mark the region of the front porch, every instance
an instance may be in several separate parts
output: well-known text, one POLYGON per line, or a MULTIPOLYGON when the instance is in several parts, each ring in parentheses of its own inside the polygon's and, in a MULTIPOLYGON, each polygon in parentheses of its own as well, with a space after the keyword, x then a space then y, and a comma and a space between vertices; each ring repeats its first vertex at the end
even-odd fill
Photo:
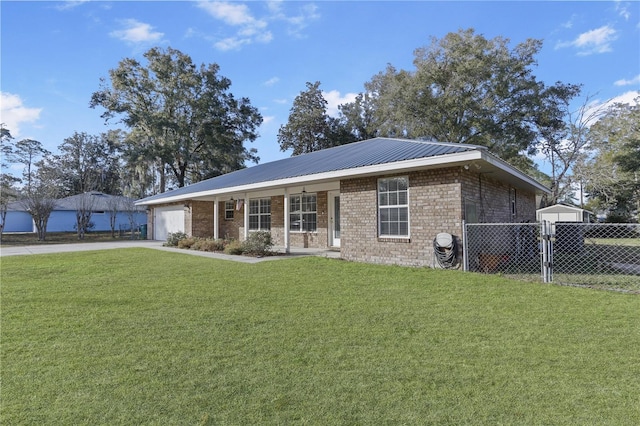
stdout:
POLYGON ((148 222, 153 229, 153 238, 160 240, 170 232, 182 231, 191 236, 218 239, 232 239, 243 241, 254 231, 269 231, 277 252, 295 255, 313 250, 327 253, 327 257, 339 257, 340 241, 340 200, 339 181, 324 184, 240 193, 234 192, 221 196, 206 198, 196 198, 179 203, 157 206, 149 212, 148 222), (158 220, 157 213, 167 209, 175 209, 184 218, 173 222, 184 223, 184 229, 157 229, 172 221, 158 220))

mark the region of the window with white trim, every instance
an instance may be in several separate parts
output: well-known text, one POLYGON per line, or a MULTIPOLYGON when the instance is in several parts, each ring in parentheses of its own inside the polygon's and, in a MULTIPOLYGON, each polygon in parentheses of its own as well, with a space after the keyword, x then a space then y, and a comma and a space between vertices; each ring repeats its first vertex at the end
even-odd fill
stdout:
POLYGON ((316 194, 310 194, 304 193, 290 196, 290 231, 297 232, 316 232, 317 228, 317 198, 316 194))
POLYGON ((408 177, 396 177, 392 178, 378 179, 378 231, 380 237, 409 237, 409 219, 408 196, 408 177))
POLYGON ((233 200, 229 200, 231 201, 225 201, 225 220, 233 220, 234 218, 234 214, 235 204, 233 200))
POLYGON ((269 231, 271 223, 271 201, 269 197, 264 199, 249 199, 249 231, 269 231))

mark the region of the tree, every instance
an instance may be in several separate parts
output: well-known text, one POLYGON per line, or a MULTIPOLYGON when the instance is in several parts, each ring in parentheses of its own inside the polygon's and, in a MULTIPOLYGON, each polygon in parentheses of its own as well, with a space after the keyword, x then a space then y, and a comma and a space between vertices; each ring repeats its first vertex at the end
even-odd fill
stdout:
POLYGON ((293 155, 297 155, 311 152, 326 148, 326 142, 329 131, 329 117, 327 114, 327 102, 324 98, 320 89, 320 82, 316 81, 315 83, 306 82, 307 90, 300 93, 295 99, 292 106, 287 124, 281 126, 278 132, 278 142, 282 151, 293 149, 293 155))
POLYGON ((8 208, 10 203, 18 199, 18 191, 14 185, 19 182, 19 179, 4 171, 8 166, 7 162, 12 153, 12 148, 10 144, 12 137, 9 130, 4 127, 4 123, 0 127, 0 168, 2 169, 2 173, 0 173, 0 242, 4 230, 8 208))
POLYGON ((524 154, 534 154, 540 134, 541 117, 557 116, 558 102, 545 102, 546 96, 572 96, 576 87, 557 83, 557 91, 551 91, 533 75, 532 69, 536 62, 535 58, 542 46, 541 40, 529 39, 511 49, 509 40, 501 37, 487 39, 472 29, 447 34, 443 39, 432 38, 430 44, 414 51, 414 71, 398 70, 390 65, 366 84, 363 96, 369 103, 366 109, 356 105, 343 106, 342 110, 349 112, 348 119, 353 129, 362 129, 361 121, 367 123, 365 134, 392 137, 423 138, 446 142, 475 144, 488 147, 491 152, 521 168, 532 168, 533 164, 524 154), (360 116, 353 111, 363 111, 360 116))
MULTIPOLYGON (((292 156, 311 152, 356 141, 357 137, 348 126, 349 124, 345 118, 337 117, 330 117, 327 112, 327 103, 320 89, 320 81, 314 83, 306 82, 307 90, 300 93, 295 99, 292 106, 287 124, 280 127, 278 134, 278 142, 282 151, 293 149, 292 156)), ((358 114, 355 111, 352 115, 358 114)))
POLYGON ((109 221, 111 233, 111 237, 115 239, 115 228, 118 215, 121 208, 121 197, 110 197, 107 201, 107 205, 109 217, 109 221))
POLYGON ((562 201, 568 201, 577 179, 574 168, 586 160, 589 142, 588 137, 589 126, 602 115, 603 111, 602 107, 593 107, 590 97, 586 98, 580 108, 575 113, 570 109, 569 100, 580 91, 578 87, 574 87, 569 95, 562 93, 558 96, 551 95, 546 98, 556 103, 554 110, 561 114, 554 117, 544 117, 540 118, 541 140, 541 150, 545 155, 551 166, 550 187, 551 193, 547 198, 545 204, 552 205, 562 201))
POLYGON ((380 130, 376 128, 374 115, 375 113, 375 108, 372 101, 370 93, 359 93, 353 103, 342 104, 338 106, 343 129, 347 131, 357 140, 365 140, 377 137, 380 130))
POLYGON ((56 182, 60 189, 60 196, 69 196, 92 191, 98 191, 111 194, 117 194, 121 192, 119 185, 120 177, 120 159, 117 151, 120 143, 121 133, 117 131, 111 131, 97 136, 75 132, 71 137, 64 139, 63 143, 58 147, 59 154, 46 156, 38 165, 40 176, 52 182, 56 182))
POLYGON ((31 215, 35 225, 39 242, 46 240, 47 224, 50 216, 56 205, 57 192, 57 188, 49 183, 36 179, 33 184, 30 191, 26 193, 25 198, 21 200, 24 209, 31 215))
POLYGON ((591 151, 591 156, 578 166, 578 174, 585 184, 585 189, 590 197, 596 200, 599 208, 606 212, 610 221, 628 221, 640 211, 640 170, 635 166, 640 156, 638 148, 640 139, 640 102, 633 105, 623 104, 616 104, 609 108, 606 112, 590 129, 588 135, 591 151))
POLYGON ((86 192, 82 194, 79 194, 76 200, 76 228, 78 239, 84 239, 86 233, 92 225, 91 224, 91 218, 95 204, 93 196, 91 192, 86 192))
POLYGON ((44 148, 41 142, 30 139, 23 139, 14 144, 14 147, 11 156, 12 161, 19 163, 24 165, 23 176, 23 181, 26 180, 26 189, 27 193, 30 192, 34 173, 33 167, 37 159, 50 154, 50 152, 44 148))
POLYGON ((108 121, 119 116, 135 137, 126 140, 128 157, 143 157, 148 165, 157 161, 160 165, 160 191, 165 192, 167 170, 178 186, 226 173, 244 167, 245 161, 258 161, 255 149, 247 150, 244 146, 245 141, 254 141, 257 137, 257 128, 263 120, 257 109, 251 105, 248 98, 235 99, 229 91, 231 80, 218 75, 219 68, 217 64, 202 65, 197 69, 189 56, 175 49, 152 48, 143 55, 147 61, 146 67, 135 59, 128 58, 121 61, 118 68, 110 70, 110 87, 103 78, 100 89, 92 94, 90 106, 104 108, 103 118, 108 121))

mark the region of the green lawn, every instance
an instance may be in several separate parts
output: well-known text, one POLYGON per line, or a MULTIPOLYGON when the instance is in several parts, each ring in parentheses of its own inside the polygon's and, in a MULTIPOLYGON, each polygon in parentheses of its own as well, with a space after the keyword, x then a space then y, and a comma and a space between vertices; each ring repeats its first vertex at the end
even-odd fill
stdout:
POLYGON ((94 242, 104 242, 128 240, 140 238, 135 234, 132 236, 130 232, 120 234, 117 229, 113 238, 110 231, 87 232, 84 239, 79 239, 76 232, 48 232, 45 237, 45 241, 38 241, 36 233, 3 233, 1 237, 0 246, 15 246, 34 245, 57 244, 89 243, 94 242))
POLYGON ((368 265, 321 258, 303 258, 265 262, 253 265, 214 260, 185 254, 134 248, 130 249, 1 258, 1 424, 93 425, 308 424, 321 425, 344 424, 488 424, 569 424, 640 425, 640 296, 636 295, 512 281, 500 277, 458 272, 368 265))

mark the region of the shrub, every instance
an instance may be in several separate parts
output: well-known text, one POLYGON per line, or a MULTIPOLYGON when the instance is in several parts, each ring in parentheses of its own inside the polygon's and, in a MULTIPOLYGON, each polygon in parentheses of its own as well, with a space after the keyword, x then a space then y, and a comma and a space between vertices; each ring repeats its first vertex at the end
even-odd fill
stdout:
POLYGON ((177 232, 173 233, 169 233, 167 237, 167 241, 162 245, 172 247, 177 247, 180 240, 187 238, 187 235, 183 232, 177 232))
POLYGON ((189 248, 194 249, 192 250, 204 251, 204 246, 206 243, 206 239, 200 238, 196 238, 189 248))
POLYGON ((243 253, 257 256, 261 256, 268 255, 271 251, 273 245, 270 232, 264 231, 258 231, 254 232, 251 232, 246 240, 242 243, 243 253))
POLYGON ((178 247, 181 248, 186 249, 190 249, 198 240, 198 238, 194 237, 187 237, 178 241, 178 247))
POLYGON ((228 241, 221 239, 217 239, 213 240, 210 240, 210 244, 211 250, 209 251, 224 251, 226 244, 227 246, 228 241))
POLYGON ((234 241, 231 241, 225 246, 224 251, 225 254, 234 255, 239 255, 244 253, 242 252, 244 252, 242 243, 236 240, 232 240, 234 241))

